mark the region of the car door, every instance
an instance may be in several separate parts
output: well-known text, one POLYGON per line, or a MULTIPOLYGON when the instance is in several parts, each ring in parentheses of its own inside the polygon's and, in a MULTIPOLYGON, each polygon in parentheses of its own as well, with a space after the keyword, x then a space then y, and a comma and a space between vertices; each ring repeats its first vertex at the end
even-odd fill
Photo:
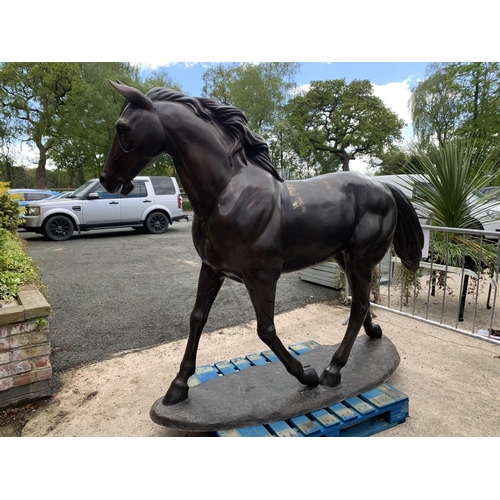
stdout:
POLYGON ((149 181, 139 180, 134 180, 134 188, 131 193, 126 196, 120 196, 121 208, 121 216, 122 224, 125 225, 140 223, 144 212, 146 211, 148 207, 153 205, 154 199, 150 194, 152 191, 149 181))
POLYGON ((84 224, 89 227, 115 226, 120 225, 121 220, 120 209, 120 197, 119 193, 110 193, 99 183, 93 191, 89 195, 96 193, 99 198, 82 200, 83 218, 84 224))

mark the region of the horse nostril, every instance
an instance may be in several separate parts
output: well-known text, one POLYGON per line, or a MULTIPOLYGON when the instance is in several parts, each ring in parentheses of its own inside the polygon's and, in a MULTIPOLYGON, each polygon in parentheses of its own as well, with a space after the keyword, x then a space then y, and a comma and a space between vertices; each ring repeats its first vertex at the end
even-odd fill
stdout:
POLYGON ((106 174, 103 173, 100 177, 99 179, 100 183, 104 186, 106 181, 106 174))

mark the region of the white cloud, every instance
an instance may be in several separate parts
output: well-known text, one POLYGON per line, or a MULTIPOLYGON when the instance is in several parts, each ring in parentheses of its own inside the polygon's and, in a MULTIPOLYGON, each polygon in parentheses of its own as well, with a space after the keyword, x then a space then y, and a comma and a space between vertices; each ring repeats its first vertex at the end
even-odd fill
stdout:
POLYGON ((412 138, 413 132, 411 124, 411 116, 408 105, 411 96, 410 79, 407 79, 401 82, 393 82, 383 85, 379 85, 373 84, 374 94, 380 98, 384 103, 390 109, 403 119, 406 125, 403 130, 403 140, 409 140, 412 138))
POLYGON ((374 94, 380 98, 384 103, 388 107, 408 124, 411 122, 411 118, 408 107, 408 102, 410 98, 411 94, 409 83, 409 79, 399 82, 392 82, 382 85, 372 84, 374 89, 374 94))
POLYGON ((200 63, 204 68, 210 66, 210 63, 186 62, 131 62, 132 65, 138 67, 142 70, 149 70, 154 71, 160 68, 166 68, 174 66, 180 66, 184 68, 189 68, 194 66, 200 63))
POLYGON ((369 166, 369 163, 365 161, 362 159, 357 159, 353 160, 350 160, 349 164, 349 168, 351 171, 355 171, 359 172, 366 173, 369 166))

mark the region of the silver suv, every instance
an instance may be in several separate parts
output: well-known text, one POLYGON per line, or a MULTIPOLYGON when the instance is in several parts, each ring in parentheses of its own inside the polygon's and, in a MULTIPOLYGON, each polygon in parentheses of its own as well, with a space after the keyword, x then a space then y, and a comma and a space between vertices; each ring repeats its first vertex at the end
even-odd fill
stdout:
POLYGON ((22 226, 25 230, 42 234, 54 241, 68 240, 75 230, 79 232, 97 229, 128 227, 145 228, 148 232, 157 234, 164 233, 172 222, 187 218, 182 209, 182 199, 176 178, 158 176, 139 176, 134 179, 134 189, 128 196, 123 196, 119 193, 108 193, 96 178, 88 181, 66 198, 29 203, 24 216, 25 222, 22 226))

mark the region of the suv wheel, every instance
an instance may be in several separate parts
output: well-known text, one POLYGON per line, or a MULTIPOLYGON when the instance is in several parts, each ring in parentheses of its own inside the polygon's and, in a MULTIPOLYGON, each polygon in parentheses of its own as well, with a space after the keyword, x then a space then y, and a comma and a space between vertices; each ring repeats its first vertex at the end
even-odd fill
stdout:
POLYGON ((72 235, 74 230, 73 221, 69 217, 62 215, 56 215, 48 218, 43 227, 43 233, 50 239, 54 241, 61 241, 68 240, 72 235))
POLYGON ((164 233, 167 231, 169 223, 168 217, 162 212, 153 212, 148 215, 145 222, 145 226, 148 232, 155 234, 159 234, 164 233))

